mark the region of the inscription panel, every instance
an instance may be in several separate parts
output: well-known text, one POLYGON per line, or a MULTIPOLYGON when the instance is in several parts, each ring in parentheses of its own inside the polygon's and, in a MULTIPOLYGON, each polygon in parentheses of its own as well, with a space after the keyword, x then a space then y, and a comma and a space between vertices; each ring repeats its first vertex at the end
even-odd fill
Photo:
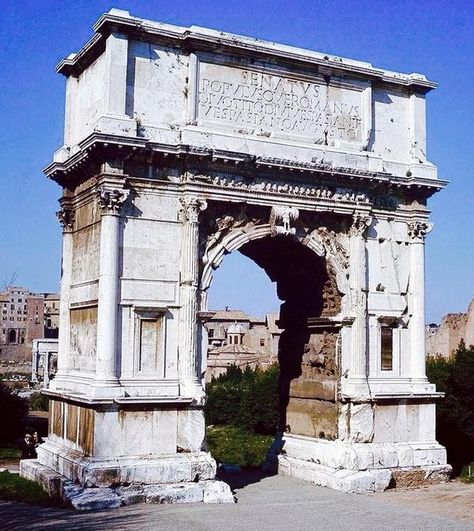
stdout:
POLYGON ((324 144, 336 140, 344 142, 362 143, 366 135, 364 131, 367 127, 364 117, 370 112, 364 97, 364 89, 370 89, 370 83, 354 80, 350 82, 334 77, 329 78, 318 75, 306 78, 289 77, 263 71, 249 70, 204 62, 200 62, 198 70, 197 121, 204 126, 207 122, 233 128, 235 132, 265 135, 292 135, 308 137, 312 142, 324 144))

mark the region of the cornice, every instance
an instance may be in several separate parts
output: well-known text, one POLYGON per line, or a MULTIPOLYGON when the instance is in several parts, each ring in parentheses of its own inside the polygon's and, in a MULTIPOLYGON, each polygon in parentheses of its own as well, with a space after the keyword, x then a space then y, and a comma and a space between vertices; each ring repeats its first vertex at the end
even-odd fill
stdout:
POLYGON ((131 16, 127 12, 114 9, 100 17, 93 27, 96 33, 77 54, 72 54, 57 65, 57 72, 67 76, 72 75, 76 76, 102 52, 105 46, 105 39, 113 32, 119 32, 137 40, 172 45, 182 49, 185 54, 194 51, 207 51, 230 55, 245 56, 254 59, 259 58, 270 59, 305 66, 317 71, 321 69, 326 73, 332 71, 405 87, 417 92, 425 93, 438 86, 421 74, 406 74, 373 67, 370 63, 344 58, 296 47, 195 26, 183 27, 151 21, 131 16))
POLYGON ((210 149, 184 144, 167 144, 151 142, 137 137, 124 137, 99 133, 93 133, 79 144, 79 150, 64 162, 53 162, 44 169, 44 174, 65 188, 69 181, 75 179, 77 174, 82 172, 92 160, 111 158, 126 159, 142 151, 159 159, 162 164, 168 166, 179 166, 184 170, 188 167, 211 167, 216 171, 247 172, 245 173, 270 172, 279 177, 285 176, 289 177, 298 175, 310 177, 316 175, 320 178, 337 179, 362 187, 372 189, 381 186, 393 188, 410 193, 417 192, 425 197, 429 197, 446 186, 449 182, 438 179, 395 176, 389 173, 363 170, 349 167, 339 167, 322 161, 304 162, 268 157, 252 156, 246 153, 210 149))

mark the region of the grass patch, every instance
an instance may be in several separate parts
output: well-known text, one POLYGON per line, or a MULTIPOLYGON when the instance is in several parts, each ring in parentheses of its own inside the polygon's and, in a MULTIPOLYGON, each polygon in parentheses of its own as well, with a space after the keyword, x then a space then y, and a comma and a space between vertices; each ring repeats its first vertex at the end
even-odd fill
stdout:
POLYGON ((210 451, 212 455, 218 462, 243 466, 244 467, 258 467, 264 462, 267 451, 273 440, 273 436, 269 435, 260 435, 246 431, 234 426, 213 426, 207 428, 207 440, 210 451))
POLYGON ((53 501, 47 493, 36 483, 21 477, 16 474, 12 474, 8 472, 0 472, 0 500, 17 501, 38 505, 50 505, 53 501))
POLYGON ((13 461, 20 460, 21 454, 21 453, 20 449, 13 447, 0 447, 0 463, 1 463, 5 461, 13 461))
POLYGON ((463 467, 461 473, 459 477, 460 480, 466 483, 474 483, 474 462, 473 462, 469 465, 467 465, 463 467))

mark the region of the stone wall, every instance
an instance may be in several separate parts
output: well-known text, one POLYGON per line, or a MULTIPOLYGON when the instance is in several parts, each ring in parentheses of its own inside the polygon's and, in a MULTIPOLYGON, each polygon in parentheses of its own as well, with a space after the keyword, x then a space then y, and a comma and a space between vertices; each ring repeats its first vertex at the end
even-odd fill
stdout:
POLYGON ((466 313, 451 313, 444 316, 439 326, 435 326, 431 325, 427 326, 426 338, 427 356, 435 356, 440 355, 446 358, 452 355, 459 345, 462 340, 467 346, 474 345, 474 298, 469 305, 466 313))

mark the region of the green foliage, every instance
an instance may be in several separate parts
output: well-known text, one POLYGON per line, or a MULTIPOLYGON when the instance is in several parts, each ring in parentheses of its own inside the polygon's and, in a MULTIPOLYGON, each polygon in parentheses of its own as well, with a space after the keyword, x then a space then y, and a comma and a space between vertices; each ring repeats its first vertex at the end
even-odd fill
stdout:
POLYGON ((474 462, 473 462, 468 465, 464 466, 460 474, 460 478, 463 482, 468 483, 474 483, 474 462))
POLYGON ((273 365, 266 372, 259 369, 253 370, 248 368, 244 371, 235 366, 231 366, 225 374, 211 381, 207 387, 206 418, 208 425, 233 425, 246 431, 264 434, 274 434, 278 424, 278 382, 279 370, 277 365, 273 365))
POLYGON ((39 392, 35 392, 30 395, 29 400, 29 409, 33 411, 49 411, 49 400, 46 396, 39 392))
POLYGON ((427 372, 430 380, 437 385, 438 390, 445 392, 445 399, 439 402, 437 408, 437 440, 447 448, 448 461, 453 467, 455 473, 459 473, 464 466, 474 460, 474 349, 472 345, 468 350, 462 342, 455 354, 449 361, 439 358, 427 360, 427 372))
POLYGON ((0 447, 0 466, 2 466, 2 463, 6 461, 14 461, 19 460, 21 455, 21 451, 17 448, 13 447, 0 447))
POLYGON ((219 462, 247 467, 256 467, 261 465, 265 459, 268 450, 272 442, 273 437, 269 435, 261 435, 248 432, 234 426, 215 426, 207 428, 207 440, 210 452, 215 459, 219 462))
POLYGON ((38 504, 42 505, 51 504, 52 501, 48 494, 35 482, 25 479, 16 474, 12 474, 8 472, 0 472, 0 499, 5 500, 26 502, 32 504, 38 504))
POLYGON ((426 366, 427 376, 430 382, 436 383, 437 391, 445 392, 447 380, 450 372, 454 365, 454 357, 447 359, 439 355, 435 357, 428 357, 426 362, 426 366))
POLYGON ((23 426, 24 420, 28 412, 28 404, 26 400, 18 396, 16 392, 12 391, 0 382, 0 410, 1 414, 0 429, 0 442, 12 442, 23 435, 23 426))

